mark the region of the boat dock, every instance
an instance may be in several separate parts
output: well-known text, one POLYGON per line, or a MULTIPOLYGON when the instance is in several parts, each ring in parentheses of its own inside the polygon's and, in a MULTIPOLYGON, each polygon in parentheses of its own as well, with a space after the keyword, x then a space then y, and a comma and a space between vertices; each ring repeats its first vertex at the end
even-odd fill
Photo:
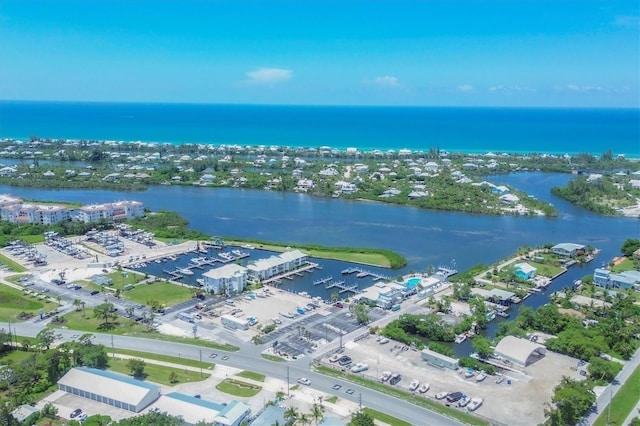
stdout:
POLYGON ((180 279, 184 277, 184 275, 177 270, 171 271, 164 269, 163 268, 163 272, 168 275, 169 275, 172 280, 176 280, 180 279))
POLYGON ((437 274, 444 277, 445 279, 458 273, 459 272, 455 269, 442 266, 438 266, 436 274, 437 274))
POLYGON ((350 274, 357 273, 357 278, 362 278, 370 276, 373 277, 374 281, 383 280, 390 280, 391 278, 385 275, 372 271, 357 267, 350 267, 341 271, 342 274, 350 274))
POLYGON ((325 284, 333 280, 333 277, 331 276, 314 281, 313 283, 314 287, 316 285, 325 284))
POLYGON ((340 290, 337 292, 341 294, 347 292, 359 293, 358 286, 357 284, 351 285, 352 286, 346 285, 344 280, 341 281, 330 281, 329 283, 325 285, 325 289, 337 288, 340 290))
POLYGON ((262 281, 263 285, 276 284, 280 284, 283 279, 293 280, 294 276, 302 276, 303 273, 318 268, 318 263, 309 262, 308 263, 297 269, 280 274, 269 278, 262 281))

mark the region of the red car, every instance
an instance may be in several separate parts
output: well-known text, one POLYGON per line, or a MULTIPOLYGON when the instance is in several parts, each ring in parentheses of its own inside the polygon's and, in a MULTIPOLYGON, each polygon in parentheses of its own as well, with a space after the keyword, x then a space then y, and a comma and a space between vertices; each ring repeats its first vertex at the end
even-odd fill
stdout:
POLYGON ((337 308, 342 308, 345 306, 340 302, 336 302, 333 306, 337 308))

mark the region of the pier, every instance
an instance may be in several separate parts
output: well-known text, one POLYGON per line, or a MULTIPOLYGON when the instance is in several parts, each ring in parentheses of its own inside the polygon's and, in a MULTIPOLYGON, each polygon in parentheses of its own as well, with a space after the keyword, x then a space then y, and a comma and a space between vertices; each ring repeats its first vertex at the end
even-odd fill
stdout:
POLYGON ((364 278, 369 276, 373 278, 374 281, 383 280, 390 280, 390 277, 373 271, 368 270, 358 267, 350 267, 341 271, 342 274, 350 274, 357 273, 357 278, 364 278))
POLYGON ((314 286, 317 285, 325 284, 333 280, 333 277, 331 276, 314 281, 313 284, 314 286))
POLYGON ((318 268, 318 263, 309 262, 304 265, 294 270, 288 271, 284 273, 276 275, 262 281, 263 285, 276 284, 280 284, 283 279, 293 280, 295 278, 292 276, 300 276, 299 274, 318 268))
POLYGON ((437 270, 436 274, 444 277, 445 279, 458 273, 457 269, 441 266, 437 268, 437 270))
POLYGON ((331 281, 327 284, 325 285, 325 289, 337 288, 340 290, 337 292, 341 294, 347 292, 359 293, 358 286, 357 284, 352 285, 350 286, 346 285, 344 280, 340 281, 331 281))

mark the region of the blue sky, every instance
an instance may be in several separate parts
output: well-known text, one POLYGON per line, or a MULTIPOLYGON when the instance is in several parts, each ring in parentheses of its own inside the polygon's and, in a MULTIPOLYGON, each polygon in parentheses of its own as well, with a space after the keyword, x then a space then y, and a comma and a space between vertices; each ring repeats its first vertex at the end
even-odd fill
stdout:
POLYGON ((0 99, 41 100, 352 105, 400 105, 640 107, 640 6, 638 1, 539 0, 487 1, 330 0, 256 1, 150 1, 56 1, 2 0, 0 7, 0 99))

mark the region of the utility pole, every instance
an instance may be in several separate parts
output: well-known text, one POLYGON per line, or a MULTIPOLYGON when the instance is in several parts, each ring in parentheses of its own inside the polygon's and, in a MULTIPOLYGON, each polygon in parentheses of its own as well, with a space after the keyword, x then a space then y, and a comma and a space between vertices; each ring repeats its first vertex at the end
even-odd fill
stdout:
POLYGON ((13 347, 13 336, 11 328, 11 321, 8 321, 8 332, 10 339, 10 346, 13 347))
POLYGON ((290 383, 289 370, 289 366, 287 366, 287 396, 290 396, 290 383))
POLYGON ((112 354, 112 358, 115 358, 115 354, 114 343, 113 332, 111 335, 112 354))
POLYGON ((202 366, 202 351, 200 348, 199 353, 200 369, 200 373, 201 379, 203 375, 202 366))
POLYGON ((362 395, 363 394, 359 393, 359 409, 361 412, 362 408, 362 395))

